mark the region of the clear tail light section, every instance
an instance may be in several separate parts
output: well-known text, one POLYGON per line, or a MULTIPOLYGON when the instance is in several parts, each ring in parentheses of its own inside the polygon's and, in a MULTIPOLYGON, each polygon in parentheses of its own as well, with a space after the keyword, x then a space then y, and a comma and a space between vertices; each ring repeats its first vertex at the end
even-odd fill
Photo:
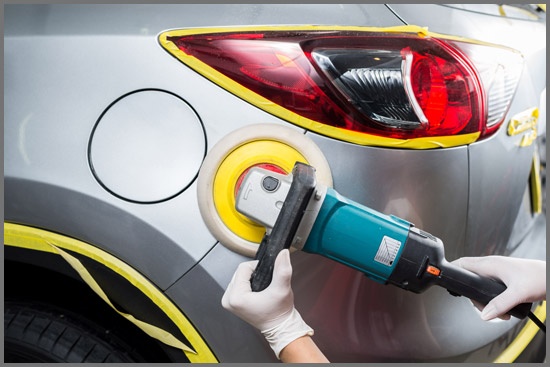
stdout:
POLYGON ((308 27, 293 30, 273 27, 264 29, 172 31, 161 34, 161 44, 183 62, 240 97, 269 112, 290 122, 322 134, 360 144, 409 148, 429 148, 462 145, 490 136, 503 122, 517 85, 523 64, 522 56, 514 50, 440 35, 434 35, 419 27, 374 30, 308 27))

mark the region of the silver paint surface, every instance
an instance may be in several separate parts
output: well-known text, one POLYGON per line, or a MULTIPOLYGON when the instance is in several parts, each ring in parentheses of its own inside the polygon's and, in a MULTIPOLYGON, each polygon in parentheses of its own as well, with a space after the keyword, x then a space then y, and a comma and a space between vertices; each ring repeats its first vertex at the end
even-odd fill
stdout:
MULTIPOLYGON (((159 46, 157 34, 172 28, 267 24, 308 24, 393 26, 405 23, 429 27, 430 31, 457 35, 509 45, 523 51, 527 63, 508 117, 538 104, 545 85, 545 24, 486 15, 444 6, 395 4, 390 9, 381 4, 295 4, 73 5, 5 5, 4 21, 4 146, 5 220, 39 227, 80 239, 108 251, 145 275, 171 298, 183 310, 222 362, 275 362, 273 354, 258 332, 222 308, 220 298, 238 263, 247 259, 218 245, 200 217, 193 177, 202 161, 201 148, 208 150, 228 133, 240 127, 258 123, 289 124, 244 102, 186 67, 159 46), (174 173, 173 166, 157 167, 154 162, 164 162, 170 150, 147 163, 142 184, 134 187, 116 174, 117 161, 108 162, 109 143, 103 140, 102 176, 120 197, 105 190, 94 177, 88 162, 88 144, 95 124, 107 108, 120 97, 145 89, 165 90, 191 107, 188 137, 181 129, 171 135, 171 127, 151 131, 147 123, 131 133, 141 143, 153 134, 159 150, 165 137, 183 170, 174 173), (151 189, 153 176, 174 179, 180 184, 151 189), (182 163, 179 139, 193 155, 182 163), (204 136, 197 128, 197 119, 204 124, 204 136), (172 198, 176 186, 185 188, 172 198)), ((466 255, 501 254, 539 258, 546 258, 546 214, 531 215, 527 189, 529 170, 534 147, 518 148, 521 136, 509 137, 505 132, 506 122, 495 136, 468 146, 439 150, 420 151, 365 147, 342 142, 310 132, 304 132, 322 149, 332 169, 335 189, 354 200, 385 213, 397 215, 443 239, 448 260, 466 255)), ((295 306, 316 331, 314 338, 332 362, 358 362, 466 360, 476 349, 504 338, 518 325, 517 321, 484 323, 467 299, 450 297, 444 289, 431 289, 420 295, 372 282, 361 274, 313 254, 293 253, 295 306)), ((127 132, 136 116, 122 113, 118 119, 127 132)), ((123 131, 110 130, 119 142, 123 131)))

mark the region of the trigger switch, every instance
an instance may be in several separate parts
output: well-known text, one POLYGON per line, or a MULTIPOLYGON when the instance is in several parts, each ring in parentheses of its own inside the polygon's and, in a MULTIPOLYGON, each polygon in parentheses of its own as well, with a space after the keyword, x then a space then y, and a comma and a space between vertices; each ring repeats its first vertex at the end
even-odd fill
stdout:
POLYGON ((276 191, 279 185, 279 180, 276 178, 272 176, 266 176, 262 181, 262 188, 268 192, 271 192, 276 191))

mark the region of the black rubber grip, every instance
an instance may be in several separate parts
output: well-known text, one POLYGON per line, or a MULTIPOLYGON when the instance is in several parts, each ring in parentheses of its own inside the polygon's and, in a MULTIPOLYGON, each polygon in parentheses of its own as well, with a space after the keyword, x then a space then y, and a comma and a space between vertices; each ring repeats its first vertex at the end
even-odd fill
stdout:
POLYGON ((316 185, 315 171, 313 167, 299 162, 296 162, 292 172, 293 178, 289 191, 274 225, 269 235, 265 233, 255 257, 259 262, 251 277, 251 287, 253 291, 258 292, 263 290, 268 287, 272 279, 275 260, 280 251, 291 246, 293 240, 305 210, 315 189, 316 185))
MULTIPOLYGON (((502 283, 487 277, 483 277, 447 261, 444 255, 443 243, 437 237, 411 226, 402 256, 397 260, 395 268, 388 280, 392 284, 416 293, 420 293, 433 285, 437 285, 445 288, 454 296, 464 296, 485 305, 498 295, 506 290, 506 286, 502 283), (439 274, 432 274, 426 270, 429 264, 440 270, 439 274)), ((525 303, 517 306, 508 312, 512 316, 522 319, 527 317, 532 307, 532 303, 525 303)))
MULTIPOLYGON (((464 296, 472 300, 474 300, 484 305, 488 304, 491 300, 506 290, 507 287, 502 283, 493 279, 481 276, 446 261, 441 267, 441 277, 437 283, 447 289, 451 294, 464 296)), ((506 313, 521 319, 527 317, 532 307, 532 303, 523 303, 518 305, 506 313)))

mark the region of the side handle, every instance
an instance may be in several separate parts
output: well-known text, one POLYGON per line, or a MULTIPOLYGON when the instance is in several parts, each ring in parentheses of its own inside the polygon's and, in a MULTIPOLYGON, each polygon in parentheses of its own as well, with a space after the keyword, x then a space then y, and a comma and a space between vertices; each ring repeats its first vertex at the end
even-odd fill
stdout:
POLYGON ((291 185, 278 217, 270 233, 264 235, 256 255, 259 262, 251 277, 251 287, 253 291, 258 292, 263 290, 268 287, 271 282, 272 278, 275 260, 280 251, 291 246, 303 215, 316 186, 315 171, 313 167, 297 161, 292 172, 293 177, 291 185))

